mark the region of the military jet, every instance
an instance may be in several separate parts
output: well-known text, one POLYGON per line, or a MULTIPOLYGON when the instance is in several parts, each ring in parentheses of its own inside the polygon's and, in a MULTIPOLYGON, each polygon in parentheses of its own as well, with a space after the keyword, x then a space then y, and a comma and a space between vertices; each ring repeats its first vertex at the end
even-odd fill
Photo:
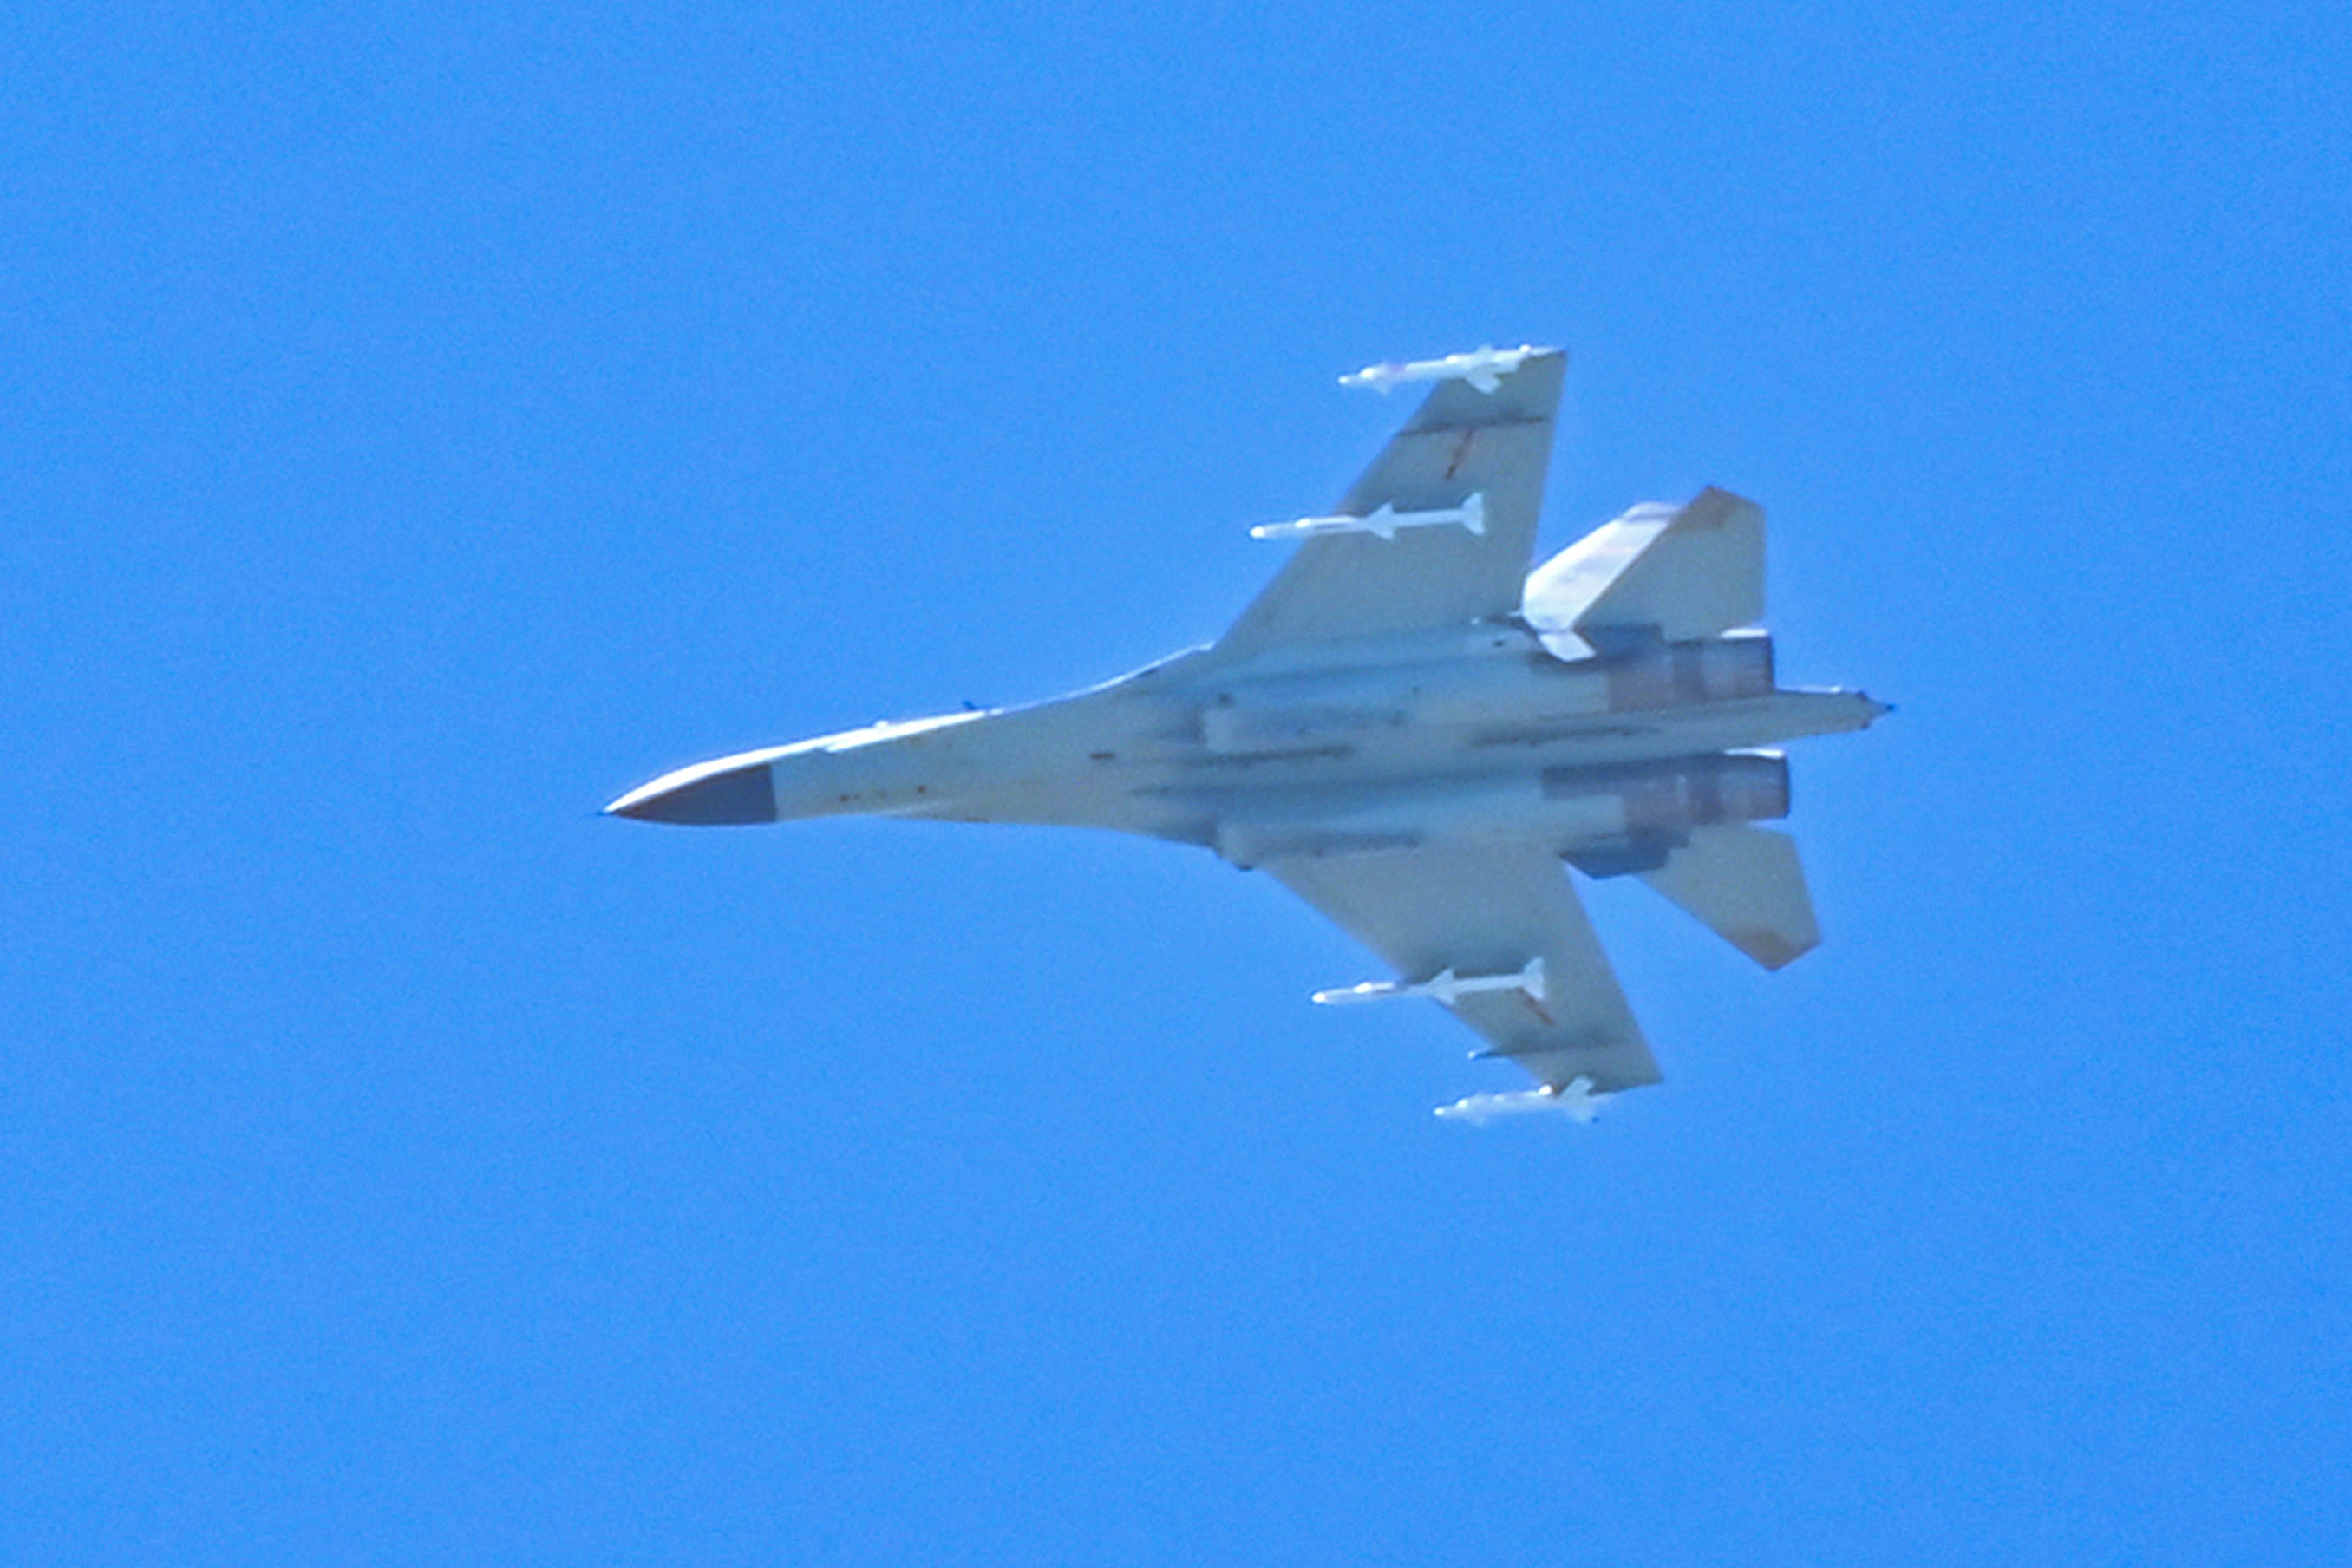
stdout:
POLYGON ((1317 993, 1329 1005, 1423 997, 1446 1007, 1537 1081, 1534 1089, 1468 1096, 1437 1112, 1469 1120, 1548 1110, 1587 1121, 1608 1095, 1660 1080, 1659 1069, 1581 907, 1567 868, 1595 879, 1635 875, 1765 968, 1778 969, 1818 944, 1819 930, 1793 841, 1754 824, 1789 814, 1789 768, 1777 742, 1865 728, 1888 709, 1856 690, 1780 688, 1764 618, 1764 515, 1755 504, 1712 487, 1683 505, 1638 505, 1532 571, 1529 564, 1567 356, 1530 346, 1389 367, 1385 378, 1435 381, 1421 408, 1329 512, 1260 526, 1258 537, 1301 541, 1286 565, 1221 638, 1106 684, 1033 705, 889 722, 709 761, 667 774, 612 802, 608 814, 662 824, 730 825, 853 815, 1109 828, 1203 847, 1277 879, 1381 955, 1395 977, 1317 993))

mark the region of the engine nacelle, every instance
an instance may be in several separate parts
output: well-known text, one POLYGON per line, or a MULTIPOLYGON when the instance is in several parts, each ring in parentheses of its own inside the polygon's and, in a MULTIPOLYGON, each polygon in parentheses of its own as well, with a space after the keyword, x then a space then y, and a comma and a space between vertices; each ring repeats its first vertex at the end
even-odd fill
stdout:
POLYGON ((1626 829, 1634 832, 1685 832, 1694 827, 1726 822, 1775 819, 1788 816, 1790 800, 1788 763, 1780 752, 1752 752, 1594 767, 1547 769, 1541 776, 1543 794, 1551 800, 1574 800, 1613 795, 1619 799, 1626 829))
POLYGON ((1569 850, 1566 858, 1580 870, 1596 879, 1659 869, 1695 828, 1720 824, 1777 819, 1788 816, 1791 805, 1787 758, 1776 752, 1741 752, 1621 766, 1548 770, 1542 776, 1543 792, 1553 800, 1596 804, 1622 826, 1569 850))
POLYGON ((1784 816, 1790 808, 1786 760, 1775 753, 1716 754, 1631 764, 1568 768, 1365 788, 1337 795, 1304 791, 1274 811, 1220 818, 1215 834, 1219 851, 1236 864, 1252 865, 1286 855, 1333 856, 1433 844, 1547 843, 1594 876, 1658 868, 1696 826, 1784 816))
POLYGON ((1771 694, 1775 687, 1774 652, 1769 634, 1744 629, 1705 640, 1668 644, 1651 637, 1601 647, 1596 668, 1608 683, 1608 706, 1611 711, 1631 711, 1771 694))
POLYGON ((1497 656, 1488 663, 1407 664, 1339 676, 1320 672, 1250 680, 1216 695, 1201 711, 1202 741, 1212 752, 1238 753, 1364 745, 1448 729, 1502 732, 1628 713, 1770 696, 1775 687, 1771 638, 1762 631, 1744 630, 1701 640, 1668 644, 1653 636, 1603 636, 1594 657, 1565 662, 1536 651, 1531 639, 1525 657, 1497 656))

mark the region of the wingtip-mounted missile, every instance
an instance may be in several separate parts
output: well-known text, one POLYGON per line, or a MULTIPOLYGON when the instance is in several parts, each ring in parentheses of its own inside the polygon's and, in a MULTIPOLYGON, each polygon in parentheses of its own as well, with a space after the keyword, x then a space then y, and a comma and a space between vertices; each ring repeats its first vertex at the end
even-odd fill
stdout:
POLYGON ((1525 1092, 1472 1095, 1434 1110, 1433 1114, 1440 1119, 1457 1120, 1481 1126, 1494 1119, 1519 1115, 1550 1113, 1565 1115, 1580 1123, 1591 1123, 1612 1094, 1593 1092, 1591 1078, 1580 1076, 1562 1086, 1546 1085, 1525 1092))
POLYGON ((1491 395, 1500 388, 1500 376, 1515 372, 1528 357, 1556 351, 1525 343, 1510 350, 1484 346, 1475 351, 1415 362, 1382 362, 1339 377, 1340 385, 1369 387, 1384 394, 1405 383, 1465 380, 1479 392, 1491 395))

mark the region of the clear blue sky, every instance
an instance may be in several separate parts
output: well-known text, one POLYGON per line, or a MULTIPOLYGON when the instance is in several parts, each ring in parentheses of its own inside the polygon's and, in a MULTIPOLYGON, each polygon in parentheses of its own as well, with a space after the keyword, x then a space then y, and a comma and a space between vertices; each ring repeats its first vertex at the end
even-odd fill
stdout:
POLYGON ((2352 839, 2343 821, 2352 583, 2352 23, 2341 5, 1769 7, 1644 2, 1578 5, 26 5, 0 20, 0 1560, 12 1563, 2339 1563, 2352 1557, 2352 839), (1437 1010, 1324 1014, 1305 994, 1378 972, 1308 909, 1195 851, 1086 836, 855 822, 699 836, 594 818, 599 804, 673 764, 880 718, 1051 695, 1214 635, 1279 562, 1245 527, 1326 506, 1409 407, 1331 384, 1361 362, 1527 339, 1574 353, 1545 541, 1716 481, 1767 505, 1782 673, 1898 701, 1880 729, 1799 749, 1797 815, 1828 945, 1769 978, 1635 887, 1591 900, 1669 1077, 1593 1126, 1446 1126, 1428 1108, 1510 1080, 1437 1010))

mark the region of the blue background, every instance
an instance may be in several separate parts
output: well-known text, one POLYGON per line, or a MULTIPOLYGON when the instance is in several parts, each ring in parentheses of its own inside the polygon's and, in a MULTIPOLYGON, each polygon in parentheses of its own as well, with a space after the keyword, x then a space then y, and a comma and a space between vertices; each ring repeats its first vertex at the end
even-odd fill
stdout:
POLYGON ((15 6, 0 30, 0 1562, 549 1563, 2342 1563, 2352 1551, 2352 1100, 2346 700, 2352 583, 2352 25, 2340 5, 1759 7, 1645 2, 1559 5, 15 6), (1829 942, 1769 978, 1636 886, 1590 898, 1670 1078, 1592 1126, 1439 1124, 1431 1105, 1511 1083, 1438 1009, 1325 1013, 1304 995, 1378 968, 1308 909, 1199 853, 1087 835, 856 822, 700 835, 596 819, 599 804, 674 764, 882 718, 1052 695, 1213 636, 1282 559, 1246 525, 1325 507, 1411 406, 1331 385, 1363 362, 1531 339, 1573 351, 1545 549, 1638 501, 1722 483, 1768 506, 1783 677, 1861 685, 1903 710, 1871 733, 1800 748, 1796 817, 1829 942))

